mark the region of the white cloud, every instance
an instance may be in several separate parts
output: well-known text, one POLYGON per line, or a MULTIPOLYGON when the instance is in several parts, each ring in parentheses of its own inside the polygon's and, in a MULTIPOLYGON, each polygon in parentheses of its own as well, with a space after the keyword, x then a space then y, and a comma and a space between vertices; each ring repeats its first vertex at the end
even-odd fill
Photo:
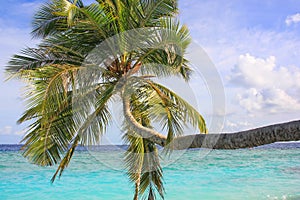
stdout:
POLYGON ((294 97, 293 97, 288 94, 283 90, 278 88, 262 89, 260 90, 255 88, 251 88, 242 93, 237 95, 237 99, 238 99, 240 105, 246 109, 249 113, 255 113, 259 111, 263 112, 264 114, 293 112, 298 111, 300 111, 300 105, 299 100, 298 100, 294 97))
POLYGON ((10 126, 6 126, 2 129, 0 129, 0 135, 10 135, 12 132, 12 127, 10 126))
POLYGON ((230 81, 236 86, 247 89, 237 94, 237 99, 240 105, 250 113, 254 113, 258 111, 266 113, 280 113, 300 111, 300 98, 299 94, 300 88, 300 69, 295 67, 287 67, 277 66, 275 57, 271 56, 265 59, 259 58, 247 54, 240 56, 237 64, 233 70, 230 81))
POLYGON ((0 136, 5 136, 10 135, 14 136, 12 135, 19 136, 24 136, 26 134, 26 130, 25 129, 23 130, 16 130, 11 126, 7 126, 9 125, 5 126, 2 128, 0 128, 0 136))
POLYGON ((284 89, 295 88, 300 88, 300 69, 295 67, 287 67, 277 66, 276 59, 273 55, 265 59, 261 58, 257 58, 249 54, 240 55, 237 64, 233 70, 233 74, 231 76, 231 82, 233 82, 240 86, 251 86, 261 88, 274 88, 272 87, 284 89))
POLYGON ((289 26, 294 23, 295 24, 300 22, 300 13, 296 13, 298 14, 291 15, 286 18, 285 22, 287 26, 289 26))
POLYGON ((26 134, 26 130, 20 130, 22 131, 17 131, 14 133, 15 135, 24 136, 26 134))
MULTIPOLYGON (((199 4, 198 5, 197 0, 190 0, 193 2, 179 2, 186 9, 181 9, 182 15, 182 21, 187 24, 191 32, 193 39, 203 46, 206 51, 218 68, 223 73, 228 73, 230 68, 235 64, 239 55, 248 53, 265 57, 272 55, 277 58, 277 62, 283 65, 290 65, 300 63, 300 40, 299 33, 294 29, 288 30, 284 29, 280 30, 278 25, 276 28, 264 28, 259 25, 261 24, 249 24, 249 21, 257 20, 259 22, 267 24, 264 19, 254 19, 260 16, 267 16, 271 13, 263 13, 263 9, 257 8, 258 10, 254 13, 249 12, 243 13, 233 5, 239 4, 235 1, 229 1, 223 4, 215 0, 204 1, 199 4)), ((272 16, 280 18, 282 21, 282 17, 274 11, 272 16)), ((245 8, 243 3, 242 9, 245 8)))
MULTIPOLYGON (((183 8, 180 10, 182 21, 187 24, 191 31, 191 35, 196 42, 203 47, 214 63, 224 81, 226 98, 226 119, 234 123, 236 127, 229 123, 225 127, 224 131, 231 131, 242 130, 259 126, 292 120, 299 119, 299 112, 300 90, 299 83, 300 77, 299 73, 300 67, 300 43, 299 30, 295 29, 287 29, 281 26, 283 13, 275 11, 271 13, 265 12, 264 8, 257 7, 254 13, 247 9, 243 10, 248 2, 240 4, 236 1, 229 1, 223 4, 217 1, 210 0, 201 2, 199 5, 197 0, 191 0, 192 2, 178 1, 183 8), (249 127, 242 126, 239 122, 250 122, 249 127), (238 64, 243 65, 242 69, 231 69, 238 64), (255 67, 250 63, 252 62, 259 67, 255 67), (241 5, 242 11, 237 5, 241 5), (246 61, 241 64, 242 60, 246 61), (242 55, 243 59, 239 57, 242 55)), ((271 2, 270 5, 279 6, 279 3, 271 2)), ((203 96, 196 97, 202 102, 203 96)), ((207 106, 204 102, 202 105, 207 106)))
POLYGON ((237 97, 240 105, 247 109, 248 112, 250 112, 254 110, 259 110, 262 108, 263 100, 264 102, 262 94, 254 88, 250 88, 241 94, 237 94, 237 97))
POLYGON ((253 125, 254 124, 252 124, 247 121, 235 121, 229 120, 227 119, 225 123, 225 127, 223 128, 227 131, 230 131, 231 132, 243 130, 247 129, 253 125))

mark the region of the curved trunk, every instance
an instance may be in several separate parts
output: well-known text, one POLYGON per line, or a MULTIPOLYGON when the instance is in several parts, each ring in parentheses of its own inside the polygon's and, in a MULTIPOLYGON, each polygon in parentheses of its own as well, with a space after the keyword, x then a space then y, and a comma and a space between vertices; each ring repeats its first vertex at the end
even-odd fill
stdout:
POLYGON ((254 129, 250 130, 233 133, 209 134, 201 134, 191 135, 175 138, 174 143, 175 149, 200 148, 226 149, 249 148, 269 144, 276 142, 287 141, 296 141, 300 140, 300 120, 294 121, 285 123, 272 125, 254 129))
POLYGON ((131 126, 129 127, 137 133, 141 135, 141 137, 146 138, 150 141, 151 141, 161 146, 165 146, 166 141, 167 137, 154 130, 143 126, 135 120, 135 119, 131 112, 130 107, 130 101, 127 95, 125 94, 123 94, 123 99, 122 97, 123 103, 123 110, 127 123, 131 126))
MULTIPOLYGON (((197 134, 178 137, 173 140, 170 145, 173 149, 180 150, 190 148, 201 148, 224 149, 228 149, 249 148, 282 141, 296 141, 300 140, 300 120, 295 121, 267 126, 250 130, 233 133, 207 134, 197 134)), ((128 96, 123 94, 123 109, 125 117, 128 123, 133 130, 138 133, 143 137, 159 145, 165 147, 167 137, 154 130, 143 126, 137 122, 131 112, 130 107, 130 101, 128 96)))
MULTIPOLYGON (((282 141, 296 141, 300 140, 300 120, 296 121, 268 126, 240 132, 232 133, 210 134, 199 134, 183 136, 175 138, 172 143, 172 147, 177 150, 180 150, 190 148, 203 148, 224 149, 228 149, 249 148, 282 141)), ((127 101, 124 106, 124 112, 127 120, 130 124, 134 131, 138 133, 143 137, 147 138, 157 144, 161 146, 165 146, 166 142, 166 137, 163 135, 151 129, 141 126, 133 117, 130 111, 130 105, 127 101)))

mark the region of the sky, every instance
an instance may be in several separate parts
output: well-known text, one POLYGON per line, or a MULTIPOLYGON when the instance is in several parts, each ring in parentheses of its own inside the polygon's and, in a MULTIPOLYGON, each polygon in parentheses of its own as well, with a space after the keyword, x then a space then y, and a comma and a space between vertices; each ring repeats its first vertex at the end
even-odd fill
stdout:
MULTIPOLYGON (((271 124, 300 119, 300 10, 300 0, 243 0, 179 0, 179 17, 181 22, 189 27, 193 41, 204 50, 209 57, 222 81, 225 98, 225 110, 221 111, 225 118, 221 132, 234 132, 271 124)), ((31 39, 31 20, 35 10, 45 1, 37 0, 8 0, 2 2, 0 9, 0 121, 0 143, 18 143, 24 135, 25 125, 17 125, 16 121, 25 109, 21 94, 24 84, 14 80, 4 81, 7 77, 4 73, 5 66, 11 56, 27 46, 32 47, 40 41, 31 39)), ((197 107, 209 123, 213 116, 221 115, 212 109, 212 96, 213 91, 209 91, 209 87, 202 87, 204 81, 196 78, 190 82, 197 102, 197 107), (199 84, 201 87, 192 87, 199 84)), ((114 133, 107 141, 115 143, 120 142, 118 133, 114 133)))

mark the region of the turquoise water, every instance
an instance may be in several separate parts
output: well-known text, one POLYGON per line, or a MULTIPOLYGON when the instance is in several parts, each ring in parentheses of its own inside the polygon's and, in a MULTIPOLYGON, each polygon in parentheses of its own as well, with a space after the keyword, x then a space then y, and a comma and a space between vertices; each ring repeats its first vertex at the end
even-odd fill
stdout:
MULTIPOLYGON (((279 144, 261 148, 238 150, 191 150, 183 152, 175 152, 173 156, 163 162, 164 168, 164 180, 166 191, 165 200, 172 200, 181 199, 228 200, 290 199, 300 200, 300 144, 289 145, 279 144)), ((121 160, 124 150, 110 147, 104 147, 97 150, 76 152, 72 162, 61 178, 52 185, 49 180, 55 171, 54 167, 43 168, 28 163, 14 147, 0 146, 0 199, 16 199, 20 200, 33 199, 39 200, 58 199, 132 199, 132 186, 124 172, 121 160)))

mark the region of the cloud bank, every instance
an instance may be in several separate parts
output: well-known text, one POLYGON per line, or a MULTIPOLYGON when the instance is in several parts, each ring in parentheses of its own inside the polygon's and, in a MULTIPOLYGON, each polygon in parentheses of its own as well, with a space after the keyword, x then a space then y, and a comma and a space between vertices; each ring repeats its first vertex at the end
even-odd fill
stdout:
POLYGON ((285 22, 287 26, 289 26, 293 24, 296 24, 300 22, 300 13, 296 13, 298 14, 291 15, 286 18, 285 22))

